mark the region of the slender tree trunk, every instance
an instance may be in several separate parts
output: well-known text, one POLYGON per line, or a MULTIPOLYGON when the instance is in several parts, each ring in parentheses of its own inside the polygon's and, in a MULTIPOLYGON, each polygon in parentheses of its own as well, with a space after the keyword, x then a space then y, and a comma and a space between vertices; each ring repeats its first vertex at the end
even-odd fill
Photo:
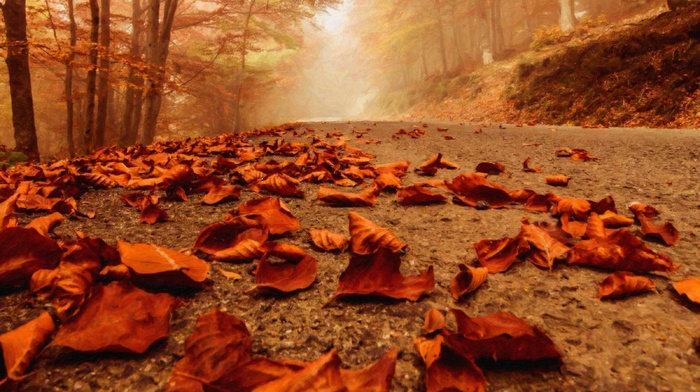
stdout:
POLYGON ((502 29, 501 25, 500 0, 490 0, 489 4, 488 13, 489 45, 493 56, 497 56, 501 54, 505 48, 504 47, 504 42, 502 29))
POLYGON ((86 123, 84 135, 84 153, 87 154, 93 148, 95 123, 95 104, 96 82, 97 69, 98 49, 99 23, 99 6, 96 0, 90 0, 91 21, 90 42, 89 59, 90 67, 87 76, 86 98, 87 102, 86 111, 86 123))
POLYGON ((446 51, 445 38, 443 29, 442 18, 442 10, 440 4, 437 2, 440 0, 434 0, 435 8, 435 21, 438 32, 439 46, 442 64, 442 74, 443 76, 447 75, 448 71, 447 56, 446 51))
POLYGON ((243 87, 244 83, 246 68, 246 62, 247 46, 249 35, 249 25, 253 14, 253 10, 256 0, 251 0, 245 20, 243 32, 243 40, 241 48, 241 64, 238 77, 237 95, 235 105, 235 121, 234 132, 241 132, 243 124, 241 120, 241 107, 243 87))
POLYGON ((425 39, 423 34, 422 33, 420 37, 421 47, 421 58, 422 74, 422 78, 423 80, 427 80, 428 76, 429 76, 428 71, 426 54, 425 43, 425 39))
MULTIPOLYGON (((125 103, 120 136, 119 141, 119 146, 126 147, 135 144, 137 139, 138 130, 140 123, 140 117, 142 102, 142 92, 144 81, 137 69, 134 65, 130 65, 128 80, 125 96, 125 103), (136 113, 138 107, 138 114, 136 113)), ((133 0, 132 9, 132 30, 130 52, 130 58, 132 62, 141 61, 141 35, 143 31, 141 20, 142 13, 141 6, 141 0, 133 0)))
POLYGON ((109 97, 109 78, 110 62, 109 58, 110 44, 110 0, 100 0, 101 4, 100 23, 100 45, 99 76, 99 83, 97 87, 97 110, 94 147, 102 147, 105 143, 105 136, 107 121, 107 113, 109 97))
POLYGON ((160 0, 149 0, 148 15, 148 32, 147 61, 151 69, 145 99, 145 110, 143 122, 143 128, 142 143, 151 144, 155 137, 156 125, 162 102, 162 97, 165 78, 165 67, 169 51, 170 38, 176 10, 178 5, 178 0, 165 0, 162 24, 159 19, 160 7, 160 0))
POLYGON ((39 162, 40 158, 37 139, 29 63, 29 52, 27 38, 27 32, 26 5, 25 0, 7 0, 4 4, 0 5, 5 24, 6 36, 8 47, 6 61, 9 77, 12 113, 15 143, 15 149, 22 152, 28 156, 30 160, 39 162))
POLYGON ((521 6, 525 15, 524 19, 525 21, 527 31, 530 38, 532 38, 534 34, 534 30, 533 30, 530 11, 527 6, 527 1, 525 0, 521 0, 521 6))
POLYGON ((577 20, 575 16, 574 9, 574 0, 559 0, 560 10, 560 26, 561 30, 565 32, 572 30, 575 25, 577 24, 577 20))
POLYGON ((74 127, 74 109, 73 86, 73 79, 74 73, 73 66, 73 62, 75 55, 75 47, 77 40, 77 30, 74 12, 74 0, 68 0, 68 10, 70 37, 70 42, 69 54, 66 63, 66 71, 65 88, 67 121, 66 128, 66 135, 69 154, 71 158, 75 156, 75 145, 73 133, 74 127))
POLYGON ((456 5, 453 1, 451 9, 451 19, 453 35, 454 43, 458 61, 458 65, 460 69, 465 69, 465 64, 462 52, 460 45, 459 32, 458 33, 459 28, 456 15, 456 5))

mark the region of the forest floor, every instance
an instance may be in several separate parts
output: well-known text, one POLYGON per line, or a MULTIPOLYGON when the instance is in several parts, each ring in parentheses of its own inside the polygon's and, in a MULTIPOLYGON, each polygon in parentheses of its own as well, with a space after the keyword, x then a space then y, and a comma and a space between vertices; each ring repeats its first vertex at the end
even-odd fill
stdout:
POLYGON ((416 102, 404 118, 438 121, 498 121, 516 124, 560 124, 582 126, 682 128, 700 128, 700 3, 672 12, 663 6, 618 22, 610 23, 599 20, 584 20, 573 32, 563 33, 556 27, 538 32, 530 49, 513 57, 437 83, 429 81, 412 94, 416 102))
MULTIPOLYGON (((480 240, 516 236, 524 219, 557 223, 549 214, 528 211, 519 206, 481 210, 448 202, 425 206, 400 206, 394 194, 382 193, 373 207, 331 207, 316 199, 318 185, 301 183, 305 197, 283 199, 304 229, 324 229, 348 235, 348 211, 354 211, 388 229, 409 246, 402 258, 402 273, 412 275, 434 266, 436 288, 417 302, 377 300, 339 300, 322 307, 334 294, 340 274, 348 266, 349 254, 321 252, 310 244, 306 231, 293 232, 277 241, 298 245, 319 262, 318 276, 311 288, 286 296, 243 292, 254 285, 254 264, 211 263, 212 288, 181 296, 187 304, 174 311, 170 336, 141 355, 101 354, 57 356, 44 351, 33 364, 33 373, 21 387, 26 391, 92 390, 97 391, 159 391, 169 382, 174 364, 184 355, 184 342, 193 330, 197 317, 216 307, 243 319, 252 334, 254 356, 312 361, 332 348, 337 348, 345 366, 355 369, 369 365, 394 347, 401 348, 392 387, 396 391, 424 391, 424 365, 412 342, 423 333, 424 314, 430 309, 460 309, 472 317, 508 311, 543 330, 563 354, 562 367, 486 365, 484 372, 491 390, 526 391, 623 390, 700 391, 700 356, 693 340, 700 335, 700 308, 674 292, 671 283, 700 273, 700 134, 697 130, 609 129, 441 123, 356 122, 298 124, 299 137, 288 130, 284 141, 308 143, 312 134, 323 139, 328 134, 341 133, 348 137, 348 144, 375 155, 375 165, 409 159, 411 166, 403 184, 408 185, 427 179, 412 170, 438 152, 461 168, 438 171, 434 179, 451 179, 460 173, 471 173, 479 162, 502 162, 508 172, 488 178, 510 189, 528 188, 542 194, 552 192, 560 196, 599 200, 612 195, 620 213, 631 217, 626 205, 635 201, 653 205, 680 231, 680 242, 671 248, 648 242, 649 247, 670 257, 683 267, 671 274, 649 274, 656 286, 656 291, 619 300, 598 300, 597 286, 610 272, 558 263, 550 272, 526 262, 515 263, 507 272, 489 275, 484 285, 466 299, 455 301, 449 293, 450 279, 458 272, 457 263, 478 265, 473 245, 480 240), (584 162, 555 157, 555 148, 565 147, 586 149, 599 160, 584 162), (545 184, 545 175, 564 174, 572 178, 567 187, 555 188, 545 184), (522 171, 522 162, 530 156, 533 166, 545 166, 540 174, 522 171), (416 139, 395 133, 401 129, 425 131, 425 135, 416 139), (218 268, 241 274, 239 281, 223 277, 218 268), (372 139, 379 144, 359 144, 372 139)), ((96 217, 67 220, 54 230, 54 238, 74 239, 76 229, 113 245, 119 240, 152 244, 179 250, 191 248, 201 229, 220 220, 241 203, 262 196, 243 187, 241 200, 212 206, 201 204, 202 195, 191 195, 186 202, 161 201, 160 207, 167 211, 171 220, 153 225, 139 223, 139 212, 119 201, 126 188, 91 190, 79 198, 79 210, 97 212, 96 217)), ((0 295, 0 332, 5 332, 35 317, 40 311, 28 290, 0 295)), ((19 213, 20 226, 38 215, 19 213)), ((254 145, 273 136, 250 138, 254 145)))

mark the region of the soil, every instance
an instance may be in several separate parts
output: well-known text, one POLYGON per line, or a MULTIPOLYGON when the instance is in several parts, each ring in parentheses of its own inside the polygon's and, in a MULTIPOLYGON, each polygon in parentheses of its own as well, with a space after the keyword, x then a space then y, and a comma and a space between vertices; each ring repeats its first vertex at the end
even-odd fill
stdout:
MULTIPOLYGON (((184 341, 192 331, 197 317, 216 306, 243 319, 252 333, 254 355, 312 361, 331 348, 337 348, 347 368, 365 367, 397 345, 401 350, 393 383, 393 391, 424 391, 424 365, 413 348, 413 339, 421 334, 426 310, 458 308, 475 317, 506 310, 541 328, 565 355, 562 367, 486 365, 489 390, 527 391, 620 390, 700 391, 700 360, 692 339, 700 335, 700 308, 674 293, 670 283, 700 273, 700 130, 602 129, 527 127, 493 124, 444 124, 355 122, 299 124, 299 129, 314 128, 317 135, 343 131, 350 139, 349 144, 376 155, 377 165, 407 159, 412 163, 405 185, 426 179, 412 172, 413 168, 439 152, 461 169, 437 171, 436 179, 450 179, 463 172, 473 172, 478 163, 498 161, 506 165, 507 173, 489 178, 511 189, 527 188, 543 193, 597 200, 612 195, 621 213, 631 216, 625 206, 635 200, 655 206, 682 234, 678 245, 669 247, 648 243, 655 250, 668 255, 683 268, 672 274, 650 274, 658 291, 614 301, 599 301, 596 288, 609 272, 559 264, 550 272, 520 261, 504 273, 490 275, 485 284, 466 300, 454 301, 449 292, 449 280, 458 272, 457 263, 477 264, 473 244, 482 239, 496 239, 517 234, 522 220, 556 222, 547 214, 529 212, 518 206, 496 210, 478 210, 449 202, 439 205, 402 207, 393 195, 383 193, 373 208, 336 208, 314 200, 318 185, 302 184, 306 198, 284 200, 305 229, 317 228, 348 234, 348 211, 352 210, 389 229, 410 246, 402 258, 402 273, 414 274, 434 265, 436 289, 418 302, 371 300, 337 301, 322 309, 336 289, 339 276, 349 262, 349 253, 321 253, 310 245, 308 234, 300 230, 278 241, 299 245, 320 262, 316 282, 309 289, 287 296, 242 293, 254 284, 253 264, 212 263, 212 289, 180 295, 187 303, 173 314, 171 336, 142 355, 95 355, 65 356, 46 351, 34 362, 33 373, 21 388, 26 391, 92 390, 97 391, 158 391, 168 382, 174 364, 184 353, 184 341), (556 147, 586 148, 598 161, 583 162, 554 157, 556 147), (545 175, 566 174, 572 178, 567 188, 554 188, 545 184, 545 175), (425 138, 390 138, 397 130, 415 127, 426 131, 425 138), (366 130, 382 144, 359 145, 351 130, 366 130), (528 156, 532 166, 544 165, 543 173, 525 173, 520 167, 528 156), (242 274, 242 280, 225 279, 217 267, 242 274), (449 128, 447 132, 437 132, 437 127, 449 128)), ((88 191, 80 200, 81 211, 97 211, 96 219, 67 220, 54 231, 58 238, 73 238, 75 229, 114 245, 118 239, 159 245, 180 250, 190 248, 201 229, 220 220, 240 202, 212 206, 201 205, 201 195, 194 195, 186 202, 161 202, 172 220, 154 225, 140 224, 138 211, 124 206, 118 197, 125 189, 88 191)), ((0 331, 5 332, 35 317, 42 307, 25 291, 0 295, 0 331)), ((240 203, 261 196, 244 190, 240 203)), ((296 139, 289 134, 284 140, 308 142, 308 135, 296 139)), ((20 215, 21 225, 34 216, 20 215)))

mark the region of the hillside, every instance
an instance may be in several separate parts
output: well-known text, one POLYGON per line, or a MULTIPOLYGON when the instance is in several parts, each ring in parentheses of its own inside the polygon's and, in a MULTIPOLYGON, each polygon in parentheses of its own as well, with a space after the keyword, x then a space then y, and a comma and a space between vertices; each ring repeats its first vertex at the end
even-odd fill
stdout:
POLYGON ((528 52, 523 53, 513 59, 499 62, 433 86, 426 99, 411 108, 406 118, 457 121, 486 121, 528 124, 635 127, 700 128, 700 45, 700 5, 694 5, 675 12, 660 9, 614 24, 605 25, 583 24, 570 34, 553 31, 540 33, 528 52))

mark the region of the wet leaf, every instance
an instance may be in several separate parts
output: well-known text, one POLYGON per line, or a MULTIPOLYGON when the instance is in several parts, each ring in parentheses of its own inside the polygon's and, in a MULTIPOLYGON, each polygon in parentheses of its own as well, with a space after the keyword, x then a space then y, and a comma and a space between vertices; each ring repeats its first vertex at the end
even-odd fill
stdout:
POLYGON ((681 266, 674 264, 668 256, 654 252, 627 229, 621 229, 611 233, 605 237, 580 241, 569 251, 568 264, 581 265, 621 271, 640 272, 649 272, 654 271, 673 272, 681 266))
POLYGON ((275 235, 282 234, 302 229, 301 226, 290 210, 286 206, 279 198, 263 197, 265 198, 253 199, 239 206, 237 210, 240 215, 250 214, 252 219, 258 220, 267 226, 270 234, 275 235))
POLYGON ((51 316, 46 312, 42 312, 36 319, 32 320, 13 330, 3 333, 0 337, 0 347, 2 355, 2 360, 0 363, 0 374, 4 375, 4 379, 0 380, 0 390, 14 390, 16 386, 14 383, 20 380, 31 364, 37 354, 44 346, 55 330, 55 325, 51 316))
POLYGON ((547 176, 546 178, 546 182, 548 185, 561 187, 565 187, 567 186, 570 179, 570 178, 564 175, 553 175, 551 176, 547 176))
POLYGON ((324 230, 311 229, 309 232, 312 243, 319 248, 328 251, 332 251, 337 250, 341 252, 345 251, 349 245, 349 240, 343 235, 324 230))
POLYGON ((55 241, 40 234, 36 230, 31 228, 10 227, 0 230, 0 284, 5 287, 22 286, 28 284, 32 274, 41 269, 53 269, 58 265, 62 252, 58 245, 55 241))
POLYGON ((377 225, 356 213, 352 211, 348 213, 351 250, 355 254, 366 255, 377 252, 380 248, 385 248, 395 252, 399 252, 405 248, 406 244, 398 239, 393 233, 386 229, 377 225))
POLYGON ((333 297, 329 303, 336 299, 349 296, 364 296, 383 297, 397 299, 407 299, 411 301, 416 301, 433 289, 435 284, 432 265, 419 275, 409 276, 402 275, 400 271, 400 256, 385 248, 380 248, 376 253, 365 256, 355 256, 351 257, 349 265, 340 277, 338 287, 333 297))
POLYGON ((464 264, 458 264, 460 272, 452 278, 450 285, 450 291, 454 299, 458 300, 463 297, 479 288, 484 283, 488 276, 489 272, 488 268, 476 268, 468 266, 464 264))
POLYGON ((221 185, 212 187, 206 195, 202 199, 202 204, 213 205, 224 203, 231 201, 239 200, 241 191, 239 187, 232 185, 221 185))
POLYGON ((520 236, 513 238, 505 237, 498 240, 481 240, 474 245, 477 255, 480 264, 488 269, 489 273, 496 273, 505 271, 516 261, 518 256, 525 254, 530 248, 529 244, 520 236))
POLYGON ((360 207, 373 206, 377 199, 381 190, 375 186, 371 186, 360 193, 350 193, 338 191, 333 189, 321 186, 318 192, 317 198, 327 204, 334 206, 351 206, 360 207))
POLYGON ((691 277, 677 282, 673 284, 675 291, 680 295, 684 295, 688 297, 688 299, 696 303, 700 304, 700 278, 695 277, 691 277))
POLYGON ((424 205, 444 202, 447 198, 446 196, 431 191, 421 186, 416 185, 412 185, 399 190, 396 197, 399 199, 399 204, 404 205, 424 205))
POLYGON ((117 248, 121 256, 122 263, 128 266, 137 275, 133 278, 141 285, 159 288, 176 288, 180 287, 193 288, 201 288, 206 280, 209 269, 209 265, 204 261, 194 256, 184 254, 170 249, 148 244, 132 244, 122 241, 118 241, 117 248))
POLYGON ((62 324, 49 346, 66 347, 75 351, 88 353, 109 352, 144 353, 152 344, 169 336, 171 316, 179 301, 170 295, 165 293, 153 294, 149 293, 123 282, 113 282, 106 286, 99 285, 93 286, 91 294, 82 311, 77 316, 62 324))
POLYGON ((599 286, 598 293, 598 297, 601 299, 612 299, 649 291, 652 291, 656 288, 652 280, 646 277, 636 276, 630 272, 618 271, 611 274, 603 280, 599 286))

